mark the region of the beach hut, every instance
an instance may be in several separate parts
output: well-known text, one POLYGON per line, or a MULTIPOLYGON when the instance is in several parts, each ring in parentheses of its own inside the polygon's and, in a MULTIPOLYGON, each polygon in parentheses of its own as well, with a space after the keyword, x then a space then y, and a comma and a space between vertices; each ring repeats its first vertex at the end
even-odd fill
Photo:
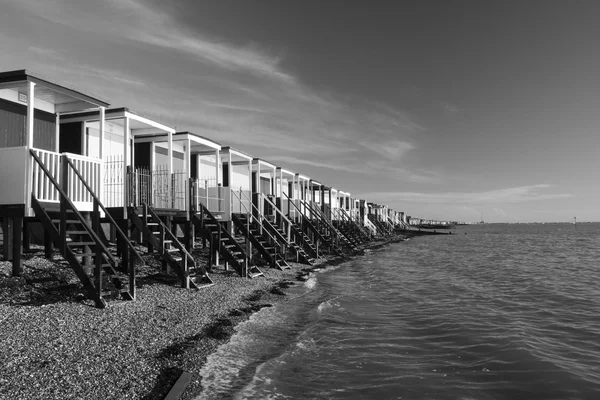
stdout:
POLYGON ((90 181, 98 179, 98 194, 103 204, 115 219, 128 220, 128 207, 135 207, 145 204, 156 209, 171 209, 182 206, 182 187, 177 187, 177 181, 172 178, 176 170, 180 172, 184 169, 184 154, 182 149, 173 145, 172 137, 176 130, 159 122, 143 116, 127 108, 112 108, 106 110, 103 115, 96 111, 70 113, 61 117, 61 149, 72 155, 74 160, 86 158, 96 160, 101 164, 101 176, 90 176, 90 181), (163 135, 165 143, 154 143, 155 138, 163 135))
POLYGON ((73 113, 91 111, 97 115, 97 132, 104 132, 107 123, 105 115, 109 102, 27 70, 0 72, 0 177, 3 189, 0 193, 0 216, 3 222, 4 258, 13 260, 13 275, 18 276, 22 273, 21 256, 30 239, 28 224, 41 224, 46 257, 51 258, 53 245, 57 248, 81 281, 88 296, 99 307, 105 307, 104 298, 108 290, 127 299, 135 298, 135 286, 128 258, 135 250, 110 215, 106 221, 120 234, 122 244, 120 257, 107 248, 100 232, 100 216, 107 218, 102 202, 104 191, 104 156, 110 152, 110 147, 101 135, 80 131, 75 134, 62 121, 73 113), (95 151, 91 156, 81 150, 95 151))

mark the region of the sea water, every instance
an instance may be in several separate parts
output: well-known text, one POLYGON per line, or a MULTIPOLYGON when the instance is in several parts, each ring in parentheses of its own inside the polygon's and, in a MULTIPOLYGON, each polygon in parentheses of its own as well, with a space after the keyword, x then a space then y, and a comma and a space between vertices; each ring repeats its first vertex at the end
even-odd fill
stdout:
POLYGON ((419 237, 371 251, 347 263, 317 272, 306 282, 300 282, 288 292, 287 300, 271 308, 265 308, 237 327, 236 335, 208 359, 202 371, 203 390, 198 399, 587 399, 600 399, 600 224, 485 224, 455 228, 452 235, 419 237))

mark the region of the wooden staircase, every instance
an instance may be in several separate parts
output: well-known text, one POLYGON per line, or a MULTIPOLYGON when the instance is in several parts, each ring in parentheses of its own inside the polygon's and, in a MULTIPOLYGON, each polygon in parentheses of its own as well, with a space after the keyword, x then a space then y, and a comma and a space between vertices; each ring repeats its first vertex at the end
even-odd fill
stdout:
POLYGON ((279 239, 280 243, 284 243, 296 256, 296 262, 299 262, 313 266, 317 259, 317 252, 313 242, 307 237, 310 243, 306 242, 294 232, 293 222, 288 219, 290 228, 290 241, 287 240, 287 233, 280 227, 271 223, 263 223, 263 227, 270 231, 275 237, 279 239), (314 257, 310 256, 305 250, 303 246, 307 246, 309 247, 312 245, 315 249, 314 257), (303 245, 300 245, 296 242, 299 242, 303 245))
MULTIPOLYGON (((105 298, 120 298, 124 300, 135 300, 135 267, 133 263, 128 263, 132 255, 136 256, 141 259, 129 241, 127 250, 123 251, 123 256, 120 261, 109 250, 97 233, 102 229, 100 223, 100 209, 105 209, 77 170, 64 155, 61 166, 61 181, 65 187, 61 186, 34 152, 30 151, 33 158, 59 195, 59 203, 42 203, 32 194, 31 204, 36 216, 42 224, 45 230, 49 234, 54 245, 73 270, 82 283, 87 296, 93 300, 97 308, 105 308, 107 304, 105 298), (73 169, 76 175, 83 183, 83 187, 91 193, 93 198, 93 210, 90 214, 92 223, 81 214, 67 195, 66 185, 68 181, 69 168, 73 169)), ((119 234, 125 236, 110 216, 107 221, 117 228, 119 234)))
POLYGON ((342 215, 347 224, 351 226, 353 231, 362 243, 364 243, 371 240, 370 234, 369 234, 368 230, 355 221, 349 213, 345 209, 340 209, 342 215))
POLYGON ((282 270, 291 268, 280 251, 281 247, 277 240, 264 228, 261 225, 252 214, 232 214, 233 221, 236 227, 244 236, 250 240, 259 253, 272 268, 276 268, 282 270), (250 221, 248 218, 250 215, 250 221))
POLYGON ((377 229, 378 233, 382 236, 386 236, 390 234, 391 233, 387 227, 380 221, 376 217, 376 216, 372 214, 368 214, 368 219, 374 224, 377 229))
POLYGON ((236 271, 242 277, 254 278, 264 276, 264 273, 255 265, 250 264, 250 258, 242 245, 229 233, 224 225, 218 220, 214 216, 202 203, 199 204, 200 210, 196 213, 192 213, 192 221, 194 225, 199 231, 201 235, 211 243, 211 251, 217 251, 236 271))
POLYGON ((187 289, 191 288, 198 289, 208 287, 214 284, 205 268, 200 264, 195 261, 193 257, 179 241, 175 235, 165 224, 154 210, 146 204, 142 203, 141 210, 133 210, 130 214, 130 218, 136 227, 143 233, 154 249, 158 251, 159 256, 176 272, 179 277, 182 287, 187 289))
POLYGON ((321 257, 319 253, 318 243, 314 242, 303 230, 301 225, 292 222, 291 227, 292 232, 295 237, 302 245, 302 249, 313 257, 313 259, 317 259, 321 257))

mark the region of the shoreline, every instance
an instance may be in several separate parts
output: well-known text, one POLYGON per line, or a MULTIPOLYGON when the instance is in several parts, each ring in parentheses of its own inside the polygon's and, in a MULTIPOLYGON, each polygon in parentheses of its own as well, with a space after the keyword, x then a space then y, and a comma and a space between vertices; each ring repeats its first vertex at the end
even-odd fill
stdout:
MULTIPOLYGON (((202 382, 198 373, 210 355, 235 334, 235 327, 260 309, 285 301, 287 288, 305 280, 311 271, 346 262, 360 255, 330 255, 313 266, 291 262, 291 269, 282 271, 264 267, 265 277, 252 280, 242 278, 221 268, 210 274, 217 285, 197 291, 180 289, 176 277, 161 273, 160 263, 151 255, 144 256, 148 265, 140 272, 136 302, 115 301, 105 310, 95 309, 90 301, 81 297, 81 290, 70 269, 59 262, 44 260, 43 249, 35 249, 25 256, 24 273, 21 278, 10 278, 10 262, 0 262, 0 363, 3 367, 0 376, 0 398, 78 399, 88 397, 130 399, 163 399, 184 370, 192 375, 190 382, 180 398, 185 400, 194 398, 202 392, 202 382)), ((401 234, 367 244, 362 250, 374 250, 405 239, 401 234)), ((192 254, 203 262, 203 250, 199 249, 192 254)))

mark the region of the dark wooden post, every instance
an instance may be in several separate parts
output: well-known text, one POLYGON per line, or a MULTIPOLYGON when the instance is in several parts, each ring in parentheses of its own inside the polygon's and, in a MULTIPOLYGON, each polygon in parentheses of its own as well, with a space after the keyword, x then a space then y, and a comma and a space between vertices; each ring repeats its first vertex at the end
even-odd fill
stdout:
POLYGON ((45 229, 44 230, 44 250, 45 256, 48 260, 52 260, 53 256, 52 257, 53 249, 53 243, 51 235, 49 231, 45 229))
MULTIPOLYGON (((158 249, 157 250, 161 256, 164 255, 165 251, 165 242, 164 244, 165 236, 165 228, 163 224, 159 224, 159 228, 160 234, 159 244, 160 248, 158 249)), ((163 271, 167 272, 168 273, 169 272, 168 268, 168 264, 163 256, 162 261, 162 265, 163 271)), ((168 224, 168 218, 165 222, 168 224)))
POLYGON ((13 223, 12 219, 8 217, 4 217, 3 224, 3 253, 4 261, 8 261, 12 260, 12 246, 13 240, 12 227, 13 223))
MULTIPOLYGON (((143 216, 142 216, 144 224, 147 226, 148 212, 147 206, 145 203, 143 206, 143 216)), ((148 254, 152 254, 153 252, 153 247, 149 237, 147 236, 145 239, 147 246, 147 250, 148 254)), ((150 233, 147 235, 151 235, 151 231, 150 233)))
POLYGON ((184 243, 187 251, 191 253, 193 250, 193 233, 191 228, 191 224, 189 220, 188 220, 183 223, 184 229, 184 243))
MULTIPOLYGON (((100 240, 94 245, 94 268, 95 284, 99 299, 103 298, 102 297, 102 292, 103 252, 100 240)), ((96 200, 94 200, 93 209, 92 215, 85 213, 86 222, 91 222, 92 231, 97 232, 100 228, 100 216, 99 211, 98 204, 96 200)), ((84 257, 84 267, 88 265, 85 264, 87 258, 89 261, 89 257, 84 257)), ((87 253, 88 246, 84 248, 87 253)))
MULTIPOLYGON (((91 217, 90 212, 82 212, 82 216, 84 217, 85 222, 88 226, 92 226, 92 230, 96 232, 98 231, 93 227, 92 215, 91 217)), ((82 260, 84 269, 90 269, 92 266, 92 258, 89 256, 84 256, 82 260)), ((90 253, 91 251, 90 247, 88 246, 84 246, 82 251, 85 253, 90 253)))
POLYGON ((21 276, 22 272, 22 250, 23 222, 23 216, 13 217, 13 227, 12 250, 13 276, 17 277, 21 276))
POLYGON ((29 224, 27 220, 28 219, 23 219, 23 251, 29 251, 31 250, 30 243, 30 235, 29 224))
POLYGON ((209 258, 207 271, 212 272, 212 268, 215 262, 215 253, 214 238, 212 234, 210 236, 209 258))
MULTIPOLYGON (((129 228, 128 227, 128 223, 126 219, 122 219, 117 222, 121 231, 125 234, 126 238, 120 238, 122 242, 121 254, 122 262, 122 269, 124 273, 129 272, 132 267, 131 263, 132 259, 130 256, 130 249, 127 244, 126 240, 128 240, 130 236, 129 228)), ((115 233, 116 235, 116 228, 115 233)))

